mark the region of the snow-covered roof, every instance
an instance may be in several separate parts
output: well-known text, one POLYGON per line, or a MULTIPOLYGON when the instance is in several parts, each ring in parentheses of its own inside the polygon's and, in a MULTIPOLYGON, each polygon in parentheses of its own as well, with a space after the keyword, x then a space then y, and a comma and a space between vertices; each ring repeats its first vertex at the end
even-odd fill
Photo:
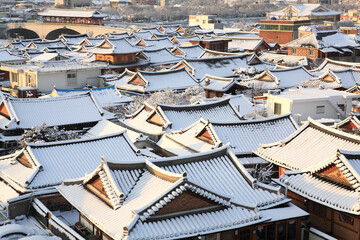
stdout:
POLYGON ((308 58, 304 56, 297 56, 280 54, 264 52, 260 55, 260 59, 261 59, 267 62, 276 64, 293 65, 300 65, 307 66, 308 64, 308 58))
POLYGON ((124 131, 98 137, 47 143, 27 143, 25 148, 13 154, 1 157, 0 160, 0 177, 18 191, 22 193, 32 191, 29 189, 39 189, 59 185, 65 179, 79 178, 92 171, 98 166, 100 158, 115 159, 112 161, 121 162, 143 161, 146 158, 140 153, 124 131))
POLYGON ((171 132, 162 136, 157 145, 166 151, 176 155, 186 155, 198 152, 204 152, 216 148, 225 144, 229 143, 232 150, 236 155, 240 155, 251 154, 262 144, 270 143, 281 140, 296 131, 298 127, 290 115, 284 115, 279 117, 257 120, 241 121, 226 123, 219 123, 206 121, 202 118, 198 121, 187 127, 181 130, 171 132))
POLYGON ((223 145, 222 143, 216 134, 210 122, 205 120, 202 118, 196 122, 184 129, 164 134, 156 144, 166 152, 176 156, 180 156, 210 151, 223 145))
POLYGON ((219 92, 225 92, 229 91, 232 87, 240 86, 235 78, 224 78, 207 75, 201 80, 201 84, 205 90, 209 90, 219 92))
POLYGON ((175 46, 174 45, 169 38, 159 38, 155 39, 141 39, 137 45, 136 46, 145 50, 146 49, 157 49, 166 48, 171 49, 175 46), (146 45, 144 46, 140 45, 140 42, 142 42, 146 45))
POLYGON ((179 69, 163 71, 155 72, 148 72, 142 71, 136 72, 131 78, 123 77, 116 81, 115 86, 120 89, 124 90, 137 92, 146 93, 154 92, 168 89, 179 90, 184 90, 191 87, 198 86, 197 80, 184 68, 179 68, 179 69))
POLYGON ((146 56, 147 60, 149 60, 150 64, 154 65, 169 64, 173 64, 179 62, 181 59, 181 57, 177 56, 172 53, 166 48, 162 48, 162 49, 149 50, 145 49, 142 53, 143 54, 146 56))
POLYGON ((352 87, 357 84, 360 84, 360 69, 348 68, 350 69, 333 70, 329 70, 317 78, 315 79, 321 81, 325 84, 333 84, 333 88, 339 88, 341 87, 347 89, 352 87))
POLYGON ((304 171, 327 161, 334 156, 339 149, 351 151, 355 151, 359 150, 360 144, 360 137, 352 134, 346 133, 324 125, 309 118, 308 122, 303 125, 295 132, 288 137, 280 141, 271 144, 263 145, 255 152, 257 155, 268 161, 286 168, 304 171))
POLYGON ((18 98, 2 97, 1 105, 6 113, 0 116, 0 126, 3 130, 28 129, 35 126, 40 126, 43 122, 48 126, 61 126, 83 124, 91 124, 99 121, 103 119, 110 119, 115 118, 113 114, 104 110, 91 93, 76 95, 54 98, 28 98, 24 99, 18 98))
POLYGON ((83 94, 91 92, 92 94, 96 99, 96 101, 100 103, 102 107, 109 105, 113 105, 113 106, 126 104, 133 101, 133 99, 129 97, 123 95, 114 87, 107 87, 103 88, 94 88, 90 89, 72 90, 62 90, 54 88, 52 92, 44 97, 61 97, 75 95, 83 94))
POLYGON ((242 116, 244 116, 248 114, 252 111, 254 110, 254 106, 246 96, 242 94, 238 94, 240 95, 224 95, 223 98, 206 98, 201 100, 202 103, 208 103, 216 101, 220 101, 225 98, 229 98, 231 103, 239 113, 242 116))
POLYGON ((284 17, 289 15, 289 12, 291 12, 291 16, 296 17, 308 17, 313 15, 316 16, 326 16, 339 15, 342 13, 340 12, 334 11, 327 8, 319 4, 293 4, 281 10, 277 11, 270 12, 269 15, 270 18, 274 16, 275 17, 284 17))
POLYGON ((296 131, 298 127, 290 114, 270 118, 266 118, 259 120, 252 120, 220 123, 211 120, 211 124, 217 135, 224 144, 229 143, 232 150, 236 155, 246 154, 250 154, 258 149, 261 144, 266 144, 279 141, 287 137, 296 131))
POLYGON ((99 69, 104 69, 108 66, 106 63, 94 62, 91 63, 79 61, 75 59, 70 59, 68 60, 51 61, 45 62, 28 62, 25 64, 2 64, 2 70, 7 70, 8 68, 11 72, 11 70, 24 71, 29 71, 41 73, 44 72, 49 72, 72 71, 82 70, 99 69))
POLYGON ((68 46, 72 45, 76 45, 82 43, 80 42, 84 40, 84 38, 89 37, 86 33, 84 34, 71 35, 61 34, 59 38, 59 39, 66 43, 68 46))
POLYGON ((64 60, 68 59, 68 57, 60 55, 59 53, 55 52, 56 53, 49 52, 45 52, 36 56, 31 59, 32 62, 40 61, 41 62, 51 61, 55 61, 59 60, 57 58, 64 60))
MULTIPOLYGON (((272 95, 275 97, 286 99, 293 102, 300 101, 300 102, 305 101, 310 101, 329 100, 340 98, 345 98, 355 99, 359 97, 359 95, 342 91, 340 91, 329 89, 328 89, 306 88, 304 89, 290 89, 286 91, 281 92, 279 95, 272 95)), ((264 94, 269 96, 271 94, 264 94)))
POLYGON ((104 162, 91 174, 82 179, 64 182, 58 189, 63 196, 86 217, 112 238, 143 239, 150 237, 156 239, 176 239, 208 234, 232 229, 236 229, 268 220, 261 218, 261 212, 254 212, 254 208, 246 205, 258 206, 262 208, 268 208, 289 201, 276 189, 257 183, 225 148, 222 149, 205 154, 200 154, 188 157, 180 157, 171 158, 167 161, 157 161, 125 165, 104 162), (105 185, 107 194, 112 197, 109 205, 87 189, 88 182, 95 178, 99 179, 105 185), (183 204, 174 205, 175 199, 180 198, 190 200, 203 200, 199 206, 183 204), (210 212, 208 208, 203 208, 205 199, 208 207, 218 207, 210 212), (173 210, 165 216, 163 209, 167 209, 169 205, 173 210), (170 217, 172 222, 170 224, 178 227, 168 227, 170 217))
MULTIPOLYGON (((176 46, 170 51, 174 53, 177 50, 179 50, 183 57, 190 58, 197 58, 202 54, 204 50, 200 45, 196 44, 197 45, 185 46, 176 46)), ((177 53, 176 55, 178 55, 177 53)))
POLYGON ((345 51, 345 48, 350 47, 350 48, 359 47, 360 45, 355 35, 348 34, 344 34, 335 30, 330 30, 326 31, 320 31, 308 34, 304 36, 285 44, 284 47, 301 47, 314 48, 319 49, 325 52, 340 51, 340 52, 345 51))
POLYGON ((107 15, 102 13, 97 10, 89 10, 83 9, 79 10, 73 9, 61 9, 63 10, 48 9, 46 12, 38 13, 39 16, 48 17, 75 17, 88 18, 92 17, 97 18, 102 18, 107 17, 107 15))
POLYGON ((127 135, 132 142, 135 142, 140 136, 140 134, 130 130, 111 122, 107 120, 100 120, 96 125, 91 128, 83 135, 82 134, 82 138, 89 138, 100 137, 106 135, 118 133, 126 131, 127 135))
POLYGON ((354 133, 354 132, 359 130, 360 128, 360 115, 356 113, 350 113, 349 117, 337 123, 335 123, 333 127, 340 130, 347 132, 354 133))
POLYGON ((326 58, 324 61, 319 67, 311 71, 314 73, 321 74, 330 70, 339 70, 346 69, 354 67, 355 68, 360 68, 360 64, 356 62, 353 62, 337 61, 326 58))
POLYGON ((1 64, 2 62, 6 63, 13 62, 22 62, 26 61, 26 58, 12 54, 9 50, 5 49, 0 49, 0 60, 1 64))
POLYGON ((302 82, 314 77, 314 76, 302 66, 296 66, 296 67, 280 69, 273 69, 271 70, 267 69, 261 73, 252 78, 240 81, 240 84, 248 87, 252 87, 254 85, 261 85, 261 89, 276 89, 280 88, 283 89, 297 87, 302 82))
POLYGON ((133 46, 125 39, 127 38, 107 38, 103 40, 94 47, 88 49, 89 52, 99 54, 121 54, 136 53, 141 52, 141 49, 133 46))
POLYGON ((241 119, 240 115, 230 103, 230 99, 225 99, 223 100, 210 103, 189 105, 168 105, 160 104, 156 107, 152 107, 146 104, 141 107, 136 113, 127 117, 123 122, 127 126, 131 129, 136 129, 140 132, 162 134, 167 129, 177 130, 184 129, 200 119, 201 117, 205 120, 220 122, 235 122, 241 119))
MULTIPOLYGON (((247 59, 247 54, 243 54, 245 55, 225 56, 209 58, 193 59, 188 58, 179 62, 172 68, 178 68, 184 66, 186 66, 189 71, 193 74, 196 79, 202 79, 206 74, 214 76, 223 77, 234 77, 235 75, 233 69, 244 68, 248 68, 249 66, 247 59)), ((271 67, 269 65, 261 63, 256 65, 250 65, 253 67, 259 72, 264 71, 267 67, 271 67)))
POLYGON ((333 158, 328 160, 325 164, 313 168, 307 172, 285 172, 277 182, 284 186, 287 185, 289 190, 303 197, 319 203, 326 206, 340 211, 358 215, 360 215, 359 193, 360 179, 360 152, 356 151, 343 151, 341 150, 335 153, 333 158), (331 175, 331 173, 336 173, 336 175, 331 175))

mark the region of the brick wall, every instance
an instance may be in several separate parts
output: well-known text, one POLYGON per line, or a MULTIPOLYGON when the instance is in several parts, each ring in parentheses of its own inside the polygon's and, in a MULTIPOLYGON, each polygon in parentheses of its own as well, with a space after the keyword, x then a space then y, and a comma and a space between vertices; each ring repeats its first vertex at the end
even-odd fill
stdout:
POLYGON ((293 32, 277 31, 260 30, 260 34, 259 35, 262 39, 263 37, 265 41, 270 42, 276 42, 280 44, 285 44, 293 40, 293 32))

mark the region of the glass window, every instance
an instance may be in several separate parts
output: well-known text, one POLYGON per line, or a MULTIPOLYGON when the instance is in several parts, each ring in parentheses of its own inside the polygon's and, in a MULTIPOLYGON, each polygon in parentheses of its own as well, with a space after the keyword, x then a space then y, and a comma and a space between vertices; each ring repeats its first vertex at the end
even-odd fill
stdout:
POLYGON ((346 223, 350 225, 354 225, 354 218, 349 215, 340 212, 339 215, 339 220, 342 222, 346 223))
POLYGON ((243 230, 239 230, 239 240, 246 240, 250 239, 250 229, 247 229, 243 230))
POLYGON ((76 75, 76 73, 68 73, 67 76, 67 80, 68 86, 76 86, 77 82, 76 75))
POLYGON ((274 114, 277 115, 281 115, 281 104, 277 103, 274 103, 274 114))
POLYGON ((294 48, 292 48, 292 55, 296 55, 296 49, 294 48))
POLYGON ((313 49, 309 49, 309 54, 310 56, 314 55, 314 53, 313 49))
POLYGON ((267 225, 267 240, 275 240, 275 224, 270 224, 272 225, 267 225))
POLYGON ((325 106, 316 106, 316 114, 321 114, 325 113, 325 106))

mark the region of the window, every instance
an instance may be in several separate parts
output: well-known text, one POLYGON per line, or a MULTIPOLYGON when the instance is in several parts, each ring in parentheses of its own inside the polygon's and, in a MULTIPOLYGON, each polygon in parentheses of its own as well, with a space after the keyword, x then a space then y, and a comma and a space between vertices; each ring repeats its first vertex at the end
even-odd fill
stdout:
POLYGON ((281 104, 277 103, 274 103, 274 114, 277 115, 281 115, 281 104))
POLYGON ((67 80, 68 86, 75 86, 77 84, 76 73, 68 73, 67 76, 67 80))
POLYGON ((314 55, 314 53, 313 49, 309 49, 309 54, 310 56, 314 55))
POLYGON ((279 25, 275 25, 261 24, 261 30, 278 30, 279 29, 279 25))
POLYGON ((18 83, 18 74, 14 73, 10 73, 12 74, 12 81, 16 83, 18 83))
POLYGON ((340 211, 339 216, 339 220, 342 222, 346 223, 350 225, 354 225, 354 218, 344 213, 341 213, 340 211))
POLYGON ((296 55, 296 49, 294 48, 292 48, 292 55, 296 55))
POLYGON ((288 238, 286 239, 291 240, 296 240, 297 238, 297 234, 296 221, 294 220, 290 221, 288 223, 288 238))
POLYGON ((324 114, 325 112, 325 106, 316 106, 316 114, 324 114))

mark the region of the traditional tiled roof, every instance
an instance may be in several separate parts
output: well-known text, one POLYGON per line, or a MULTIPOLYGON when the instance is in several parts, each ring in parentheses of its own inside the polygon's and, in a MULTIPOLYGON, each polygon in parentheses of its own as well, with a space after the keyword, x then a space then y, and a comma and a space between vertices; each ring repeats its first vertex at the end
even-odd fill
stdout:
POLYGON ((319 49, 325 52, 337 52, 344 53, 344 51, 348 51, 352 52, 353 51, 345 48, 350 48, 359 47, 360 45, 357 40, 356 36, 352 35, 344 34, 334 30, 330 31, 320 31, 309 34, 292 41, 284 45, 284 47, 307 47, 319 49))
POLYGON ((154 65, 169 64, 174 64, 178 62, 181 58, 182 57, 177 56, 172 53, 166 48, 161 48, 163 49, 148 50, 146 49, 141 53, 146 56, 147 60, 149 60, 150 64, 154 65))
POLYGON ((48 187, 53 187, 60 184, 62 180, 82 177, 86 173, 92 172, 99 165, 99 158, 104 157, 121 162, 141 161, 145 158, 123 131, 97 137, 48 143, 28 143, 24 149, 8 156, 4 156, 0 158, 0 177, 10 184, 13 188, 22 193, 31 191, 30 189, 39 190, 48 187))
POLYGON ((210 122, 204 120, 202 117, 201 119, 183 130, 173 131, 169 133, 164 134, 161 138, 157 143, 158 146, 163 149, 170 154, 179 156, 197 153, 209 151, 216 148, 222 146, 221 140, 219 139, 210 122))
POLYGON ((360 152, 356 152, 339 150, 332 158, 322 164, 311 167, 307 172, 296 172, 286 171, 284 175, 283 174, 278 182, 293 192, 301 196, 337 210, 353 214, 360 215, 359 193, 360 191, 360 152))
POLYGON ((40 16, 48 17, 46 16, 53 17, 86 17, 103 18, 107 16, 108 15, 100 13, 98 10, 86 10, 82 9, 81 11, 72 9, 61 10, 51 9, 50 9, 45 12, 39 13, 37 14, 40 16))
POLYGON ((230 100, 230 102, 235 108, 241 116, 244 116, 248 114, 254 110, 254 106, 246 96, 242 94, 237 94, 239 95, 225 95, 221 98, 205 98, 201 100, 200 99, 200 103, 208 103, 216 101, 220 101, 225 98, 229 98, 230 100))
POLYGON ((333 70, 329 69, 329 70, 321 75, 313 80, 320 80, 323 84, 332 86, 332 88, 339 88, 341 87, 347 89, 352 87, 355 85, 360 83, 360 69, 348 68, 349 69, 333 70))
POLYGON ((261 144, 266 144, 282 140, 296 131, 298 127, 291 115, 287 114, 285 115, 257 120, 253 120, 219 123, 212 120, 211 124, 217 135, 224 144, 229 143, 232 150, 236 155, 245 154, 250 154, 254 151, 256 151, 261 144))
POLYGON ((77 95, 55 98, 34 98, 18 99, 1 96, 2 98, 1 106, 4 114, 0 116, 1 127, 3 130, 28 129, 35 126, 39 126, 43 123, 50 127, 53 126, 60 126, 84 124, 94 123, 104 119, 111 119, 115 116, 102 108, 91 93, 86 94, 77 95))
POLYGON ((205 75, 205 77, 201 80, 201 84, 205 90, 210 90, 220 92, 225 92, 229 91, 232 87, 237 86, 241 87, 240 86, 238 82, 235 78, 225 78, 207 75, 205 75))
POLYGON ((126 104, 133 101, 133 99, 129 97, 125 96, 124 96, 114 87, 107 87, 103 88, 84 89, 78 90, 63 90, 54 88, 52 92, 44 97, 60 97, 76 95, 87 93, 91 92, 94 97, 95 97, 97 102, 102 106, 115 105, 119 105, 126 104))
POLYGON ((17 56, 13 54, 8 50, 7 49, 3 49, 1 50, 0 51, 0 62, 7 62, 5 63, 12 62, 22 62, 26 61, 26 58, 20 57, 22 56, 17 56))
POLYGON ((182 56, 182 57, 191 58, 197 58, 202 54, 204 50, 200 45, 196 44, 197 45, 185 46, 175 46, 171 51, 173 54, 182 56), (181 52, 181 55, 180 54, 181 52))
POLYGON ((123 76, 118 80, 115 81, 115 86, 120 89, 130 91, 144 93, 149 93, 168 89, 179 90, 184 90, 192 87, 199 86, 197 81, 184 67, 179 69, 171 70, 154 72, 150 72, 140 71, 135 73, 132 77, 128 78, 123 76))
POLYGON ((263 145, 255 152, 257 155, 270 162, 289 169, 301 170, 302 171, 327 161, 335 155, 338 149, 341 149, 351 151, 355 151, 359 150, 360 144, 360 137, 355 135, 343 132, 319 123, 309 118, 308 122, 303 125, 296 131, 288 137, 283 140, 271 144, 263 145))
POLYGON ((319 4, 292 4, 287 7, 281 10, 272 12, 269 13, 269 17, 278 17, 278 16, 282 17, 286 17, 290 10, 292 14, 292 16, 296 17, 311 16, 311 15, 318 16, 324 15, 326 16, 339 15, 342 13, 340 12, 334 11, 327 8, 319 4))
POLYGON ((137 53, 142 51, 138 48, 131 45, 126 39, 127 38, 107 38, 102 41, 102 42, 98 43, 95 47, 91 48, 88 49, 89 52, 99 54, 120 54, 137 53))
POLYGON ((360 115, 356 114, 350 113, 350 116, 342 121, 335 123, 333 127, 340 130, 347 132, 350 132, 355 133, 356 131, 360 131, 360 115))
POLYGON ((256 182, 237 161, 226 147, 206 154, 199 154, 184 158, 171 158, 167 161, 161 161, 127 164, 117 164, 110 162, 103 163, 102 169, 109 180, 102 183, 110 182, 107 186, 113 188, 112 193, 115 193, 115 199, 120 199, 116 196, 122 196, 121 206, 114 208, 117 204, 112 204, 106 194, 107 190, 101 195, 95 194, 91 191, 92 187, 86 184, 89 180, 98 178, 95 173, 83 179, 67 181, 58 187, 59 192, 76 208, 86 217, 112 238, 119 239, 144 239, 148 238, 159 239, 175 239, 207 234, 232 229, 236 229, 268 220, 261 218, 261 212, 254 211, 255 206, 265 209, 288 202, 277 188, 270 187, 256 182), (182 199, 182 205, 173 206, 173 202, 182 199), (194 198, 198 203, 194 204, 194 198), (172 206, 171 210, 166 206, 172 206))
MULTIPOLYGON (((188 71, 192 73, 196 79, 202 79, 206 74, 214 76, 223 77, 234 77, 235 75, 233 70, 240 68, 248 68, 249 66, 247 59, 247 54, 242 55, 214 57, 212 58, 190 59, 186 59, 181 61, 172 68, 177 68, 185 66, 188 70, 188 71)), ((264 71, 269 65, 261 63, 256 65, 250 65, 255 68, 257 72, 264 71)))
POLYGON ((261 85, 261 89, 276 89, 281 88, 281 89, 297 87, 302 82, 306 81, 306 80, 315 77, 301 65, 296 67, 281 69, 275 69, 271 70, 267 69, 263 72, 250 79, 245 79, 240 82, 240 84, 248 87, 252 87, 254 85, 261 85))
POLYGON ((137 47, 145 49, 157 49, 166 48, 171 49, 175 46, 174 45, 169 38, 160 38, 156 39, 141 39, 138 44, 136 44, 137 47), (143 45, 139 43, 141 42, 145 44, 145 46, 141 46, 143 45))
POLYGON ((307 66, 309 63, 308 58, 304 56, 296 56, 281 54, 273 53, 263 52, 260 57, 262 60, 267 62, 276 64, 293 65, 300 65, 307 66))
POLYGON ((324 73, 330 70, 341 70, 350 68, 354 67, 356 68, 360 68, 360 64, 355 62, 349 62, 341 61, 337 61, 326 58, 322 64, 317 68, 311 71, 316 74, 316 73, 321 72, 320 74, 324 73))

